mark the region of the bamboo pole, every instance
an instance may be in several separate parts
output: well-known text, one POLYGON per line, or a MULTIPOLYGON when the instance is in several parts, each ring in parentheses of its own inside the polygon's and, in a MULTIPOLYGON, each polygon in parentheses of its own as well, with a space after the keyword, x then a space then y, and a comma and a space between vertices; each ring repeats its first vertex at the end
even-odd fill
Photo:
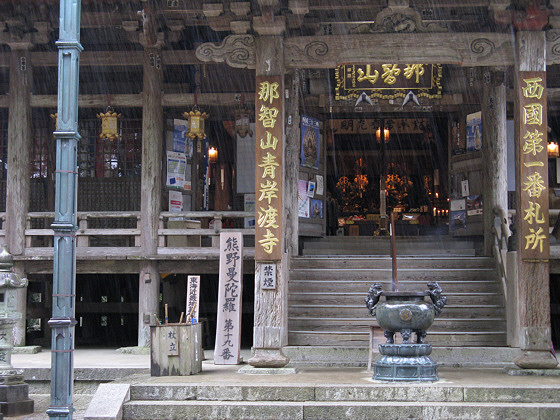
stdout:
POLYGON ((390 220, 391 226, 391 246, 392 268, 392 291, 398 291, 398 286, 397 265, 396 246, 395 223, 394 216, 394 212, 391 212, 391 216, 390 220))

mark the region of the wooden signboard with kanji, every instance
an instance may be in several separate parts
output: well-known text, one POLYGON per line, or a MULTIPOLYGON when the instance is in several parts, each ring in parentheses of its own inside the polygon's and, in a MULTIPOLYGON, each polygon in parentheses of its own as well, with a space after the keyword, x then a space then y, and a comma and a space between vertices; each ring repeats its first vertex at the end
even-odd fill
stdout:
POLYGON ((548 174, 547 139, 546 88, 546 73, 537 71, 520 71, 518 75, 518 88, 519 114, 517 120, 517 132, 519 136, 519 154, 520 162, 518 171, 520 191, 520 202, 518 208, 518 212, 520 230, 518 238, 520 242, 519 249, 522 260, 535 262, 549 259, 549 250, 548 213, 549 207, 548 174))
POLYGON ((214 364, 237 364, 241 363, 240 350, 242 304, 243 256, 243 235, 239 232, 221 232, 220 237, 220 259, 217 318, 214 360, 214 364))
POLYGON ((280 261, 282 254, 282 192, 283 170, 283 102, 281 88, 281 76, 257 76, 256 110, 256 160, 255 197, 256 201, 255 256, 255 261, 280 261))

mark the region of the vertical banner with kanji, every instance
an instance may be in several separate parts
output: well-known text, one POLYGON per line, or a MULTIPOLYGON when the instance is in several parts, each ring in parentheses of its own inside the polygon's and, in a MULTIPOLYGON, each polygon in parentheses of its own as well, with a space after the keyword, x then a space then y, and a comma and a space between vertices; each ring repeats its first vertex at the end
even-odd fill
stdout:
POLYGON ((237 364, 241 363, 240 350, 242 303, 242 281, 243 269, 242 265, 243 255, 242 232, 222 232, 220 236, 220 247, 219 280, 216 335, 214 357, 214 364, 237 364))
POLYGON ((542 71, 520 71, 518 75, 518 96, 519 106, 517 119, 519 138, 519 170, 520 202, 518 208, 518 212, 520 230, 519 235, 519 249, 522 260, 538 262, 549 259, 549 242, 548 221, 549 205, 548 182, 547 131, 546 92, 546 73, 542 71))
POLYGON ((186 320, 190 322, 197 323, 199 316, 199 308, 200 286, 200 276, 195 276, 189 275, 187 278, 187 288, 186 311, 186 320))
POLYGON ((281 76, 257 76, 256 113, 256 170, 255 187, 256 209, 255 244, 255 261, 281 261, 282 251, 282 193, 283 171, 283 102, 281 88, 281 76))

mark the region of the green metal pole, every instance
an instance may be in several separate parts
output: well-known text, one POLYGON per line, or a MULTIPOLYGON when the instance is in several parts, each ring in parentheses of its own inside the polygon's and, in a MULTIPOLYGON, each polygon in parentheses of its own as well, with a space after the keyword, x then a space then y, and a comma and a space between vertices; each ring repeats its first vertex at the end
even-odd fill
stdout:
POLYGON ((54 253, 52 318, 48 323, 52 330, 51 395, 50 408, 46 411, 50 419, 71 419, 74 409, 72 404, 73 390, 73 364, 75 313, 75 242, 77 203, 77 145, 80 138, 78 131, 78 105, 79 55, 83 49, 79 41, 81 0, 60 0, 59 39, 56 43, 59 53, 58 91, 56 139, 55 210, 54 222, 51 226, 54 231, 54 253))

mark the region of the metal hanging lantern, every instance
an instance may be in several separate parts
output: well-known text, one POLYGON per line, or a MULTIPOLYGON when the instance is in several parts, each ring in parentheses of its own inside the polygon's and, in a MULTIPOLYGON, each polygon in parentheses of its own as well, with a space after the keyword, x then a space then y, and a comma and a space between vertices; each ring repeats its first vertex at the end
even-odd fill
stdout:
POLYGON ((108 106, 105 113, 97 114, 97 116, 102 122, 102 131, 99 138, 108 139, 111 141, 120 139, 118 132, 118 118, 122 117, 122 114, 117 114, 110 105, 108 106))
POLYGON ((184 112, 183 116, 188 119, 188 130, 186 136, 194 140, 196 138, 203 140, 206 137, 205 130, 205 124, 204 122, 210 115, 205 112, 201 112, 196 104, 190 112, 184 112))

